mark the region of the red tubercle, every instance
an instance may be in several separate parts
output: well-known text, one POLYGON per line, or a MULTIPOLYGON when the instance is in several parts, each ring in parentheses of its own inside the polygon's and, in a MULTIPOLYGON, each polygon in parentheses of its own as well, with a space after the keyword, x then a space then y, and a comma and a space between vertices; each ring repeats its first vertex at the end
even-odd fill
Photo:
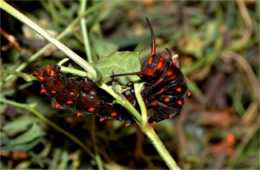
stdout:
POLYGON ((73 101, 72 100, 69 100, 65 103, 69 105, 73 104, 73 101))
POLYGON ((157 65, 157 70, 158 70, 162 69, 164 62, 164 58, 162 57, 159 58, 159 63, 157 65))
POLYGON ((95 108, 93 107, 91 107, 87 110, 90 112, 94 112, 95 110, 95 108))
POLYGON ((171 113, 167 116, 171 119, 175 116, 173 115, 175 114, 171 113))
POLYGON ((189 97, 191 96, 191 92, 189 90, 187 93, 188 98, 189 97))
POLYGON ((56 94, 56 91, 55 90, 51 90, 52 95, 53 94, 56 94))
POLYGON ((169 70, 167 74, 168 78, 169 77, 173 75, 173 71, 171 70, 169 70))
POLYGON ((36 76, 39 81, 44 81, 45 79, 43 76, 39 75, 36 76))
POLYGON ((79 112, 77 113, 77 117, 79 117, 83 115, 81 114, 83 113, 79 112))
POLYGON ((182 88, 181 87, 177 87, 176 90, 176 91, 180 93, 182 90, 182 88))
POLYGON ((58 110, 59 109, 61 105, 57 103, 55 106, 55 109, 58 110))
POLYGON ((117 112, 113 112, 109 115, 111 115, 111 117, 116 117, 117 116, 117 112))
POLYGON ((177 104, 181 106, 182 104, 183 106, 183 101, 182 100, 178 100, 177 103, 177 104))
POLYGON ((103 122, 105 119, 101 117, 99 120, 99 122, 103 122))
POLYGON ((164 102, 166 103, 170 102, 170 98, 164 98, 164 102))
POLYGON ((153 61, 153 57, 150 57, 148 60, 148 65, 151 65, 153 61))
POLYGON ((48 65, 47 67, 46 65, 45 71, 49 74, 51 69, 50 65, 48 65))
POLYGON ((55 74, 54 70, 52 68, 49 73, 52 78, 55 74))
POLYGON ((40 94, 43 94, 47 92, 47 90, 46 89, 42 89, 40 92, 40 94))

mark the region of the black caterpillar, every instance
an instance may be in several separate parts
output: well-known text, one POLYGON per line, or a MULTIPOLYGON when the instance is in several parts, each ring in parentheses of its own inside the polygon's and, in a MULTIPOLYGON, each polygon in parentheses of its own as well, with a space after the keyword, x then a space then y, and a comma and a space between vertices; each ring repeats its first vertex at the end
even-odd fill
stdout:
MULTIPOLYGON (((164 58, 156 54, 155 41, 154 33, 148 18, 147 21, 151 34, 152 39, 151 48, 151 55, 143 64, 140 72, 113 75, 110 77, 137 75, 141 76, 141 80, 145 83, 144 88, 141 93, 147 108, 150 112, 149 117, 149 123, 155 123, 165 119, 172 118, 179 113, 186 97, 190 95, 190 92, 187 92, 187 87, 185 78, 175 62, 173 62, 171 53, 169 49, 167 49, 169 55, 169 59, 164 58)), ((133 119, 126 109, 119 105, 113 103, 113 99, 110 95, 100 88, 92 81, 87 78, 84 78, 80 81, 68 78, 61 74, 59 66, 55 65, 48 66, 42 71, 38 71, 37 79, 41 82, 42 86, 41 94, 44 93, 52 97, 52 105, 55 109, 59 109, 62 106, 66 106, 71 107, 78 111, 78 116, 83 113, 90 114, 94 114, 100 118, 100 122, 106 119, 115 119, 124 121, 128 125, 134 122, 133 119)), ((134 107, 138 109, 137 102, 133 93, 125 97, 134 105, 134 107)))

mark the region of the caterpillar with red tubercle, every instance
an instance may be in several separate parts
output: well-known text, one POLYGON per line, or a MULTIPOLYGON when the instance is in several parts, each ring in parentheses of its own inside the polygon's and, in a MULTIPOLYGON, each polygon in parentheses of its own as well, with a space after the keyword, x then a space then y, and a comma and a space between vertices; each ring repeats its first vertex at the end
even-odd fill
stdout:
MULTIPOLYGON (((122 76, 128 76, 137 75, 141 77, 141 81, 145 83, 144 88, 141 93, 145 104, 149 111, 148 120, 149 123, 155 123, 167 119, 172 118, 179 113, 184 103, 186 96, 190 96, 190 94, 187 90, 186 80, 176 62, 173 62, 171 50, 166 49, 170 57, 166 58, 160 56, 156 53, 155 38, 153 30, 148 18, 146 18, 151 35, 151 56, 144 61, 142 65, 141 71, 137 72, 111 75, 112 79, 122 76)), ((93 114, 100 117, 100 121, 107 119, 114 119, 124 121, 127 126, 135 121, 134 120, 126 109, 117 104, 113 103, 113 98, 108 93, 101 89, 91 80, 85 77, 78 81, 67 77, 62 74, 58 65, 52 65, 47 67, 43 70, 38 72, 36 76, 42 85, 42 89, 40 93, 44 93, 51 97, 52 97, 52 104, 53 108, 58 109, 61 107, 69 107, 78 111, 78 116, 82 114, 93 114)), ((134 93, 132 93, 125 96, 134 107, 139 110, 134 93)))

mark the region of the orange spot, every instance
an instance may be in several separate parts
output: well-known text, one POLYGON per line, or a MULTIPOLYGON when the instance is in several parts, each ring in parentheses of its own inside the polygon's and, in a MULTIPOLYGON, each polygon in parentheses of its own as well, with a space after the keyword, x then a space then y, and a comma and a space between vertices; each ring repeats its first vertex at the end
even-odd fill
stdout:
POLYGON ((172 113, 167 116, 171 119, 174 117, 174 113, 173 115, 172 113))
POLYGON ((182 100, 178 100, 177 103, 179 105, 183 105, 183 101, 182 100))
POLYGON ((169 70, 167 74, 168 78, 169 77, 173 75, 173 71, 171 70, 169 70))
POLYGON ((58 110, 59 109, 61 105, 57 103, 55 106, 55 109, 58 110))
POLYGON ((79 112, 77 113, 77 117, 79 117, 83 115, 81 114, 83 113, 79 112))
POLYGON ((44 81, 44 77, 39 75, 37 77, 38 80, 43 81, 44 81))
POLYGON ((164 98, 164 102, 167 103, 170 101, 170 98, 164 98))
POLYGON ((95 110, 95 108, 93 107, 91 107, 87 110, 90 112, 94 112, 95 110))
POLYGON ((148 65, 151 65, 153 61, 153 58, 151 56, 148 61, 148 65))
POLYGON ((186 83, 189 83, 189 79, 187 78, 185 79, 186 83))
POLYGON ((188 91, 187 94, 188 97, 191 96, 191 92, 188 91))
POLYGON ((176 61, 174 61, 173 64, 176 68, 178 64, 178 62, 176 61))
POLYGON ((45 70, 47 70, 45 71, 49 74, 50 73, 51 67, 48 65, 45 70))
POLYGON ((178 92, 181 92, 183 90, 181 89, 183 88, 180 87, 176 88, 177 93, 178 92))
POLYGON ((157 65, 157 70, 160 70, 162 67, 164 62, 164 58, 163 57, 159 57, 161 58, 158 60, 160 60, 158 64, 157 65))
POLYGON ((110 115, 112 116, 110 117, 116 117, 117 115, 117 113, 116 112, 112 112, 110 115))
POLYGON ((55 74, 54 70, 52 69, 51 68, 49 73, 52 78, 55 74))
POLYGON ((56 94, 56 91, 54 90, 51 91, 52 94, 56 94))
POLYGON ((73 101, 72 100, 68 100, 66 103, 69 105, 73 104, 73 101))
POLYGON ((125 122, 125 127, 128 127, 130 124, 130 122, 125 122))
POLYGON ((42 89, 40 92, 40 94, 46 93, 48 91, 46 89, 42 89))
POLYGON ((99 122, 103 122, 105 119, 104 118, 100 118, 99 121, 99 122))

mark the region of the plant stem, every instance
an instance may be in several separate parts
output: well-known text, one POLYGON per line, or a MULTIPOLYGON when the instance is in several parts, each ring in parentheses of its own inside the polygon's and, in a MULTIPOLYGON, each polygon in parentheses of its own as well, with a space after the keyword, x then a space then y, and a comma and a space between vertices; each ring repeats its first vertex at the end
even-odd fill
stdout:
MULTIPOLYGON (((73 27, 78 23, 81 18, 91 13, 104 5, 103 3, 100 3, 96 5, 91 7, 85 11, 75 19, 74 19, 68 27, 60 34, 55 38, 58 40, 60 40, 64 38, 67 34, 72 32, 73 31, 73 27)), ((21 71, 25 68, 32 62, 39 58, 43 53, 49 49, 52 45, 51 43, 48 43, 34 54, 31 56, 27 62, 23 63, 17 67, 15 71, 17 72, 21 71)), ((5 81, 8 81, 15 77, 15 75, 10 75, 5 78, 5 81)))
POLYGON ((127 99, 122 99, 122 97, 115 92, 114 91, 112 88, 103 83, 99 87, 103 89, 116 99, 116 102, 124 107, 128 110, 129 110, 132 115, 133 115, 136 120, 136 121, 139 125, 141 121, 141 117, 139 113, 127 99))
POLYGON ((148 118, 146 106, 143 100, 141 93, 143 87, 143 83, 135 83, 134 85, 136 98, 140 108, 142 117, 141 127, 143 131, 150 140, 158 152, 159 154, 168 166, 171 169, 175 170, 179 170, 179 168, 178 166, 168 151, 165 147, 162 142, 158 136, 155 132, 153 128, 146 122, 148 122, 148 118))
POLYGON ((82 68, 90 73, 92 79, 96 80, 97 76, 96 69, 95 71, 94 67, 79 56, 70 49, 60 42, 53 37, 27 17, 23 14, 11 6, 7 3, 5 1, 1 0, 0 7, 1 8, 8 13, 13 16, 17 19, 31 28, 54 45, 63 52, 71 59, 76 63, 82 67, 82 68))
MULTIPOLYGON (((89 63, 93 63, 93 57, 92 59, 90 44, 88 36, 88 32, 86 24, 86 19, 84 18, 82 18, 80 22, 81 26, 82 34, 84 42, 85 49, 86 55, 87 53, 87 58, 89 63)), ((81 6, 80 10, 80 14, 84 13, 85 10, 87 6, 87 1, 85 0, 81 0, 80 3, 81 1, 80 8, 81 6)))
POLYGON ((95 159, 95 156, 87 146, 83 143, 76 137, 51 121, 39 112, 33 108, 25 104, 18 103, 14 101, 2 98, 0 98, 0 102, 1 102, 15 106, 21 108, 28 110, 34 114, 37 117, 43 121, 47 124, 63 134, 79 145, 80 147, 94 159, 95 159))
POLYGON ((167 150, 162 142, 151 126, 145 126, 147 127, 143 128, 143 132, 145 133, 152 143, 158 152, 159 154, 165 162, 170 169, 174 170, 178 170, 180 169, 170 154, 167 150))
POLYGON ((142 126, 144 126, 144 128, 147 124, 148 118, 146 106, 143 100, 141 93, 142 89, 144 84, 142 83, 135 83, 134 86, 135 91, 135 95, 137 99, 137 101, 139 105, 141 111, 142 121, 142 126))

